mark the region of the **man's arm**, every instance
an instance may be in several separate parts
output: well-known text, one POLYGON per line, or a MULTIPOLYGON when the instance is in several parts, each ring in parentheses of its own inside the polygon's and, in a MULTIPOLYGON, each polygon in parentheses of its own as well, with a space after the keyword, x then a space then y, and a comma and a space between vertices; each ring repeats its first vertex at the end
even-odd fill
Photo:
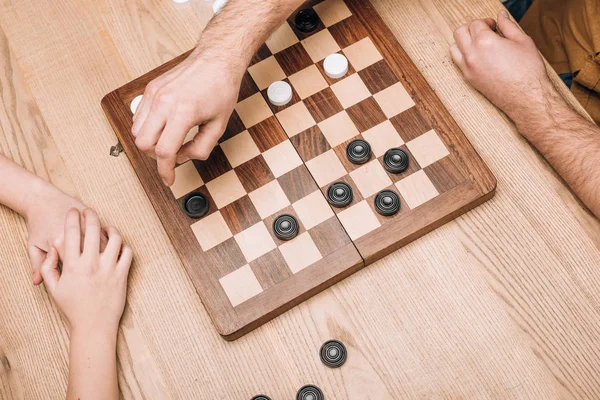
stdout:
POLYGON ((512 21, 504 11, 498 15, 497 27, 504 37, 494 32, 497 23, 490 19, 476 20, 457 29, 454 35, 456 42, 450 49, 452 58, 462 71, 466 80, 511 118, 523 136, 533 144, 592 212, 600 219, 600 129, 573 110, 559 94, 548 77, 545 65, 532 40, 512 21))
POLYGON ((252 57, 269 35, 304 1, 300 0, 230 0, 220 13, 210 22, 202 34, 196 48, 189 57, 172 70, 150 82, 146 88, 143 98, 135 114, 132 132, 136 139, 136 144, 142 151, 157 158, 159 175, 168 186, 174 182, 174 168, 177 162, 187 158, 206 159, 224 130, 236 103, 242 78, 252 57), (199 132, 191 143, 183 144, 186 134, 196 125, 200 126, 199 132))

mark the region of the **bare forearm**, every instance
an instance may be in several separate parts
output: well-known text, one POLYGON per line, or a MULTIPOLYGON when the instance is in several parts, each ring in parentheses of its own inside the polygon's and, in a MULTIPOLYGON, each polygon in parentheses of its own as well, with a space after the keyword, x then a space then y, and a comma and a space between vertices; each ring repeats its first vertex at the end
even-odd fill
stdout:
POLYGON ((37 196, 44 191, 51 190, 52 186, 47 182, 26 170, 0 154, 0 203, 12 209, 16 212, 26 217, 29 209, 37 196))
POLYGON ((69 377, 67 400, 82 399, 88 400, 99 399, 118 399, 118 388, 116 358, 116 342, 117 336, 116 332, 78 332, 74 330, 71 335, 69 377))
POLYGON ((235 69, 237 73, 243 74, 255 53, 270 35, 290 14, 304 2, 303 0, 230 0, 219 14, 211 21, 203 32, 194 55, 205 55, 209 57, 221 58, 231 68, 235 69))
POLYGON ((572 189, 581 200, 596 216, 600 219, 600 128, 584 118, 572 109, 552 87, 547 87, 543 100, 533 103, 530 110, 521 110, 520 115, 512 117, 520 131, 540 152, 572 189))

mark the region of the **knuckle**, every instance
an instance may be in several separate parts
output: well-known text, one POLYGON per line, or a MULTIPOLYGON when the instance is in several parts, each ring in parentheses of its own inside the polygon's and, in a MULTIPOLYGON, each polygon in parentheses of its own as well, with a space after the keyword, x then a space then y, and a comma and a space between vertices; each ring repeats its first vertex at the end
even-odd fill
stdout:
POLYGON ((135 140, 135 143, 139 150, 143 151, 144 152, 150 151, 152 147, 152 144, 151 144, 141 136, 137 136, 139 137, 135 140))
POLYGON ((156 103, 159 107, 162 106, 168 106, 172 104, 174 99, 172 95, 170 93, 163 91, 158 91, 155 96, 155 99, 156 103))
POLYGON ((151 81, 146 87, 146 93, 152 95, 156 95, 156 94, 158 90, 158 83, 155 81, 151 81))
POLYGON ((158 143, 155 149, 155 153, 159 158, 163 158, 171 156, 175 154, 175 152, 170 148, 164 145, 165 144, 163 144, 158 143))

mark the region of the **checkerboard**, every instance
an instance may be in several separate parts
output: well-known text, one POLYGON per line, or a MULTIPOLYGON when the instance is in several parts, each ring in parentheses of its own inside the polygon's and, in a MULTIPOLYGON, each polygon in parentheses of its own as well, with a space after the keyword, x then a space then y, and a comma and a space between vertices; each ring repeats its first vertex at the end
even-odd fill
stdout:
POLYGON ((130 136, 131 118, 129 103, 154 78, 183 60, 183 55, 104 97, 103 106, 220 334, 233 340, 353 272, 422 235, 493 196, 496 181, 372 7, 358 0, 327 0, 310 2, 320 19, 319 27, 311 33, 300 32, 294 27, 293 16, 279 27, 258 51, 243 78, 238 102, 223 136, 207 161, 189 161, 176 167, 176 183, 170 188, 161 187, 153 161, 138 152, 130 136), (292 214, 299 223, 299 234, 292 240, 282 241, 273 234, 273 221, 281 214, 292 214), (378 214, 373 198, 382 190, 392 190, 400 196, 401 210, 391 217, 378 214), (182 204, 187 194, 200 192, 209 200, 209 212, 198 220, 183 214, 182 204), (332 207, 326 199, 327 188, 334 182, 345 182, 353 189, 353 201, 343 208, 332 207), (396 175, 385 170, 382 156, 390 148, 402 148, 409 156, 409 168, 396 175), (291 103, 276 107, 268 102, 267 89, 273 81, 286 80, 294 90, 291 103), (349 60, 349 72, 341 79, 332 79, 324 73, 323 60, 331 53, 341 53, 349 60), (356 139, 366 140, 372 148, 371 159, 358 166, 347 159, 346 145, 356 139))

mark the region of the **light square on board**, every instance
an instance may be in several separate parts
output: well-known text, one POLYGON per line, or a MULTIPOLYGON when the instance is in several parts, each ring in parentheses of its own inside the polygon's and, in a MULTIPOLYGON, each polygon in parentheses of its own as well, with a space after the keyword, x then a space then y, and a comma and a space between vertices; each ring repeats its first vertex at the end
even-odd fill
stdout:
POLYGON ((279 249, 287 263, 292 273, 296 273, 322 259, 322 256, 316 245, 308 232, 304 232, 304 233, 289 241, 279 246, 279 249))
POLYGON ((421 167, 424 168, 449 155, 449 153, 445 145, 433 129, 426 133, 408 142, 407 141, 407 146, 421 167))
POLYGON ((396 186, 410 208, 413 209, 434 198, 439 194, 437 190, 429 178, 423 170, 420 170, 397 182, 396 186))
POLYGON ((250 262, 276 248, 276 244, 269 233, 263 221, 258 223, 234 236, 234 237, 247 261, 250 262))
POLYGON ((262 292, 263 290, 255 275, 249 265, 244 265, 244 266, 219 279, 221 285, 232 305, 234 307, 246 301, 262 292))
POLYGON ((271 83, 285 79, 286 75, 285 73, 278 63, 274 56, 268 58, 253 65, 248 68, 248 72, 249 72, 259 89, 262 90, 268 87, 271 83))
POLYGON ((383 59, 382 55, 375 46, 369 37, 367 37, 343 49, 343 52, 357 72, 383 59))
POLYGON ((248 194, 251 200, 259 214, 263 219, 290 205, 290 202, 277 180, 274 180, 252 192, 248 194))
POLYGON ((326 27, 331 26, 353 15, 343 0, 327 0, 318 4, 313 7, 326 27))
POLYGON ((416 105, 415 104, 411 97, 400 82, 399 82, 381 91, 373 96, 383 111, 387 118, 391 118, 416 105))
POLYGON ((327 83, 317 67, 314 64, 290 76, 289 79, 296 91, 302 99, 307 98, 320 91, 328 87, 327 83))
POLYGON ((355 73, 332 85, 331 88, 344 108, 348 108, 371 96, 370 92, 358 74, 355 73))
POLYGON ((363 197, 366 198, 375 194, 393 183, 382 166, 376 158, 351 172, 350 176, 358 188, 363 197))
POLYGON ((263 156, 265 160, 275 177, 279 177, 303 164, 300 157, 290 141, 287 140, 263 153, 263 156))
POLYGON ((281 125, 286 133, 290 138, 307 129, 315 125, 316 123, 314 119, 303 102, 300 102, 280 112, 276 115, 281 125))
POLYGON ((179 199, 180 198, 203 185, 203 181, 195 167, 193 162, 189 161, 180 165, 175 168, 175 182, 170 188, 175 198, 179 199))
POLYGON ((333 149, 332 149, 310 160, 305 163, 320 188, 345 175, 346 171, 333 149))
POLYGON ((338 213, 337 216, 348 234, 353 241, 367 234, 380 227, 381 225, 377 217, 367 203, 366 200, 364 200, 338 213))
POLYGON ((299 42, 299 40, 293 31, 290 25, 285 21, 280 27, 276 29, 270 37, 265 42, 270 51, 274 54, 279 52, 299 42))
POLYGON ((404 142, 394 127, 388 119, 382 123, 362 133, 365 140, 370 144, 375 157, 380 157, 388 150, 392 148, 398 147, 404 144, 404 142))
POLYGON ((259 92, 238 103, 235 108, 242 122, 247 129, 270 117, 273 113, 260 92, 259 92))
POLYGON ((234 170, 232 170, 205 184, 217 207, 221 208, 242 197, 246 194, 246 192, 242 184, 234 170))
POLYGON ((206 251, 214 247, 232 237, 232 234, 228 226, 220 212, 216 212, 207 216, 191 225, 191 228, 203 251, 206 251))
POLYGON ((341 51, 339 46, 331 34, 327 29, 325 29, 305 39, 301 42, 314 63, 316 63, 324 59, 329 55, 341 51))
POLYGON ((293 207, 305 228, 308 230, 334 216, 334 213, 323 195, 319 190, 318 190, 301 199, 293 204, 293 207))
POLYGON ((231 165, 234 168, 242 164, 259 155, 260 151, 256 145, 248 131, 245 131, 227 140, 220 145, 231 165))
POLYGON ((358 130, 345 110, 327 119, 318 124, 319 127, 332 148, 350 139, 355 136, 360 135, 358 130))

